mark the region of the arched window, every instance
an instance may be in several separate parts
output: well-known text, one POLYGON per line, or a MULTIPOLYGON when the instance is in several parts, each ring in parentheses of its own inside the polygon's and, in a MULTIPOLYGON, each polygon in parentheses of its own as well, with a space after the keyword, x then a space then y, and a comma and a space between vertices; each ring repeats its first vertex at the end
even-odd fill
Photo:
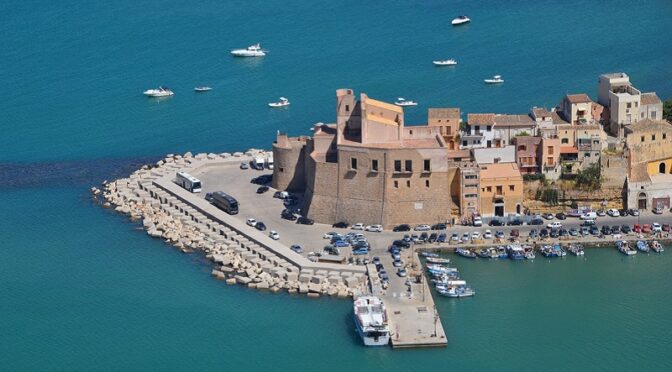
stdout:
POLYGON ((661 162, 659 165, 659 173, 664 174, 666 173, 666 166, 664 162, 661 162))

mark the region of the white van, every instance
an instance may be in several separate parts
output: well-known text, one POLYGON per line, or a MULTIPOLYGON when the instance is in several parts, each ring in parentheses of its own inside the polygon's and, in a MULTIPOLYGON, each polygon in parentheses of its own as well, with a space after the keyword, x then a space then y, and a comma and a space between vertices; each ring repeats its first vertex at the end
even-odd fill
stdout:
POLYGON ((594 220, 598 217, 597 216, 596 212, 594 212, 590 211, 592 212, 587 212, 581 215, 580 218, 580 219, 585 220, 594 220))
POLYGON ((253 163, 254 168, 258 170, 264 170, 265 163, 265 159, 263 157, 259 156, 254 158, 253 163))
POLYGON ((266 165, 269 170, 273 170, 274 168, 274 159, 272 153, 266 160, 266 165))

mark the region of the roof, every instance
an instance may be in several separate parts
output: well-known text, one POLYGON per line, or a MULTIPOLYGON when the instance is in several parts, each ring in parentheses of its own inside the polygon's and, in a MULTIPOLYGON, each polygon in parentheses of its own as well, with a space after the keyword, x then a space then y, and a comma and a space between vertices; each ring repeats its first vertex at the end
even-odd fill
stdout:
POLYGON ((494 125, 495 121, 495 114, 489 113, 485 114, 468 114, 467 119, 467 123, 470 125, 494 125))
POLYGON ((660 104, 663 102, 661 100, 654 91, 649 93, 643 93, 641 96, 641 105, 645 105, 660 104))
POLYGON ((588 103, 592 102, 592 101, 588 95, 584 93, 580 93, 582 94, 569 94, 565 97, 569 102, 573 104, 582 103, 588 103))
POLYGON ((560 149, 560 153, 563 154, 578 154, 578 150, 576 147, 570 146, 561 146, 560 149))
POLYGON ((549 112, 546 108, 542 108, 534 107, 531 111, 533 115, 533 116, 538 118, 551 116, 551 112, 549 112))
POLYGON ((553 124, 568 124, 570 123, 563 118, 562 118, 557 111, 553 111, 551 115, 553 120, 553 124))
POLYGON ((488 179, 501 178, 522 178, 517 164, 513 162, 509 163, 504 163, 490 164, 481 167, 480 174, 481 181, 488 179))
POLYGON ((439 118, 456 119, 460 119, 460 108, 429 108, 428 113, 428 118, 439 118))
POLYGON ((672 130, 672 124, 666 121, 660 120, 653 120, 646 118, 626 127, 632 133, 642 132, 661 131, 672 130))
POLYGON ((542 137, 530 136, 515 136, 516 155, 519 157, 523 156, 527 157, 530 156, 536 156, 538 147, 542 141, 542 137), (520 146, 525 146, 525 150, 521 150, 520 146))
POLYGON ((499 159, 499 162, 515 162, 515 153, 516 149, 515 146, 506 146, 499 148, 477 148, 473 149, 474 159, 478 164, 491 164, 495 163, 495 159, 499 159))
POLYGON ((393 120, 385 118, 381 116, 376 115, 372 113, 367 112, 366 117, 367 120, 373 121, 375 122, 389 125, 398 126, 398 124, 400 124, 393 120))
POLYGON ((500 114, 495 116, 495 122, 497 126, 512 126, 529 127, 533 127, 535 124, 534 120, 528 115, 516 115, 500 114))
POLYGON ((402 108, 396 105, 377 100, 367 97, 365 101, 366 105, 370 105, 374 106, 388 110, 397 112, 398 113, 403 114, 403 112, 402 108))

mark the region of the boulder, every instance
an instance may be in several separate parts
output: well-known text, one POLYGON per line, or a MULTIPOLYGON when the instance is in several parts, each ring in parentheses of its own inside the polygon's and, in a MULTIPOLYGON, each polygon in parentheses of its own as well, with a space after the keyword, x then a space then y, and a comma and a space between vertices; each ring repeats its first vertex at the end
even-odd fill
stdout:
POLYGON ((226 279, 225 273, 221 271, 214 269, 213 269, 211 273, 214 278, 221 280, 226 279))

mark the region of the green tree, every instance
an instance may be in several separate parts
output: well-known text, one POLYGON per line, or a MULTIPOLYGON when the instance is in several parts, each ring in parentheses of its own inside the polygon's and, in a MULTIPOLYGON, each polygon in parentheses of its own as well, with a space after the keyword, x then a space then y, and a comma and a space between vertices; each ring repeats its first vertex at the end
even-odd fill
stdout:
POLYGON ((601 188, 601 183, 602 179, 601 175, 601 171, 599 163, 591 164, 586 170, 579 171, 575 179, 575 186, 581 189, 593 191, 601 188))
POLYGON ((669 99, 664 102, 663 112, 663 116, 666 120, 671 121, 672 121, 672 98, 670 99, 669 99))

